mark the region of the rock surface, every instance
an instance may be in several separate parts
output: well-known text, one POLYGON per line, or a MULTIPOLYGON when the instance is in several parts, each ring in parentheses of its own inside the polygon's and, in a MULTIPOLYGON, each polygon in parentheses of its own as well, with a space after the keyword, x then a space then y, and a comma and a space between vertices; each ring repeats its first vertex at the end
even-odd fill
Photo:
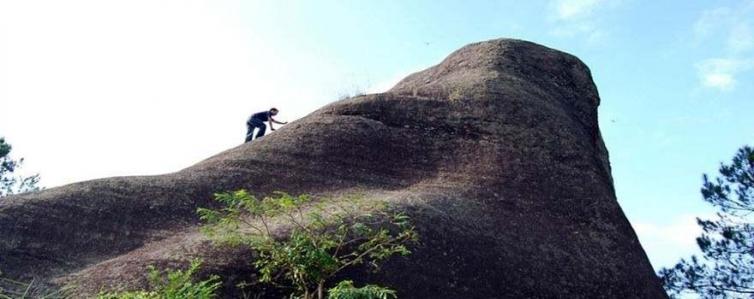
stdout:
POLYGON ((407 77, 387 93, 361 96, 332 103, 258 141, 233 148, 176 173, 157 176, 110 178, 77 183, 36 193, 10 197, 0 202, 0 269, 12 277, 38 276, 52 282, 76 284, 80 294, 94 294, 102 287, 137 287, 144 284, 145 265, 177 266, 197 256, 205 258, 208 272, 220 272, 230 281, 248 277, 250 252, 216 248, 197 232, 196 207, 211 205, 211 193, 246 188, 261 195, 277 190, 331 196, 355 192, 399 204, 414 217, 422 242, 410 257, 391 260, 378 275, 354 270, 357 280, 380 283, 397 289, 401 298, 500 298, 553 297, 666 298, 664 293, 635 234, 616 201, 607 153, 597 123, 598 94, 587 67, 574 56, 525 41, 502 39, 466 45, 435 66, 407 77))

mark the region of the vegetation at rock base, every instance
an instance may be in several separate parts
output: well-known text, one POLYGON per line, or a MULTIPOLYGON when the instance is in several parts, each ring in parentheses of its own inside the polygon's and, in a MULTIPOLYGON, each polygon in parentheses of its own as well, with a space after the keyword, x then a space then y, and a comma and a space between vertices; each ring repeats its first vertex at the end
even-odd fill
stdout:
POLYGON ((754 220, 751 215, 754 211, 754 148, 745 146, 738 150, 731 163, 721 165, 719 171, 721 176, 712 181, 704 174, 701 192, 704 200, 718 208, 717 219, 708 220, 696 219, 703 230, 702 235, 696 239, 703 255, 701 259, 693 256, 688 260, 683 259, 673 267, 660 270, 659 274, 669 295, 674 297, 687 293, 695 293, 703 298, 734 298, 754 296, 754 220))
MULTIPOLYGON (((224 206, 220 209, 198 209, 201 219, 207 223, 202 230, 216 241, 235 246, 249 246, 258 254, 253 264, 259 273, 258 283, 271 284, 292 289, 292 296, 305 299, 324 298, 326 287, 334 276, 348 268, 364 264, 378 270, 381 263, 393 255, 410 255, 409 244, 417 241, 417 235, 408 217, 402 213, 390 211, 385 203, 355 199, 324 200, 316 202, 306 195, 292 196, 285 193, 277 193, 273 196, 257 199, 245 190, 232 192, 216 194, 216 200, 224 206)), ((373 286, 356 290, 351 284, 344 282, 333 289, 338 298, 395 298, 395 293, 389 289, 373 286), (370 296, 377 293, 380 297, 370 296)))
POLYGON ((0 277, 0 299, 63 299, 72 298, 69 293, 70 289, 68 288, 57 288, 51 289, 46 286, 39 283, 35 280, 28 282, 21 282, 0 277))
POLYGON ((5 138, 0 137, 0 197, 2 197, 13 194, 39 190, 38 183, 40 179, 39 174, 27 177, 18 176, 13 174, 22 166, 24 159, 15 160, 10 157, 10 153, 13 147, 10 144, 6 143, 5 138))
POLYGON ((393 290, 375 285, 369 285, 359 288, 355 287, 352 281, 348 280, 345 280, 340 282, 334 287, 328 290, 328 299, 392 299, 397 298, 396 292, 393 290))
POLYGON ((215 298, 221 285, 220 278, 214 275, 205 280, 198 281, 194 281, 194 276, 201 265, 201 261, 193 260, 188 270, 168 270, 164 274, 153 266, 148 267, 149 272, 148 276, 152 289, 151 291, 139 291, 117 292, 100 293, 96 299, 184 299, 188 298, 197 299, 206 299, 215 298))

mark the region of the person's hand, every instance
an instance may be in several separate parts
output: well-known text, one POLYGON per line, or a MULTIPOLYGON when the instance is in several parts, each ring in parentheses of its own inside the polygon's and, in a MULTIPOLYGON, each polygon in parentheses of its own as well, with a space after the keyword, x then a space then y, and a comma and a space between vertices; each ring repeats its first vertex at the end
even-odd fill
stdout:
POLYGON ((275 131, 277 129, 271 128, 271 131, 275 131))
POLYGON ((288 122, 283 122, 283 124, 288 124, 288 122))

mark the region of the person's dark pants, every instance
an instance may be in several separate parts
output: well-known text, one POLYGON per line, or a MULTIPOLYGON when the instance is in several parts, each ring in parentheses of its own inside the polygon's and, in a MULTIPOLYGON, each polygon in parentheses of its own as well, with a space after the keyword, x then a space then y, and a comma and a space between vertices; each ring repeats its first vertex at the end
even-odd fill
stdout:
POLYGON ((254 130, 256 128, 258 128, 258 133, 257 131, 256 137, 257 139, 263 136, 264 136, 266 130, 266 126, 263 121, 255 119, 253 119, 248 122, 247 123, 247 132, 246 136, 245 141, 246 142, 252 141, 254 130))

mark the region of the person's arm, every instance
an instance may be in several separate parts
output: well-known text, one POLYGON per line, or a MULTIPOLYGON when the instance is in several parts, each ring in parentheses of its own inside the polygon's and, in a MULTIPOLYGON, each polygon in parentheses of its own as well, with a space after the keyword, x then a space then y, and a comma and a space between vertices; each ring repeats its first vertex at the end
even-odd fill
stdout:
POLYGON ((270 119, 268 120, 269 126, 271 131, 275 131, 275 128, 273 126, 273 122, 272 118, 268 118, 270 119))
POLYGON ((282 122, 275 120, 271 117, 270 116, 270 121, 276 123, 276 124, 280 124, 283 125, 289 123, 287 122, 282 122))

